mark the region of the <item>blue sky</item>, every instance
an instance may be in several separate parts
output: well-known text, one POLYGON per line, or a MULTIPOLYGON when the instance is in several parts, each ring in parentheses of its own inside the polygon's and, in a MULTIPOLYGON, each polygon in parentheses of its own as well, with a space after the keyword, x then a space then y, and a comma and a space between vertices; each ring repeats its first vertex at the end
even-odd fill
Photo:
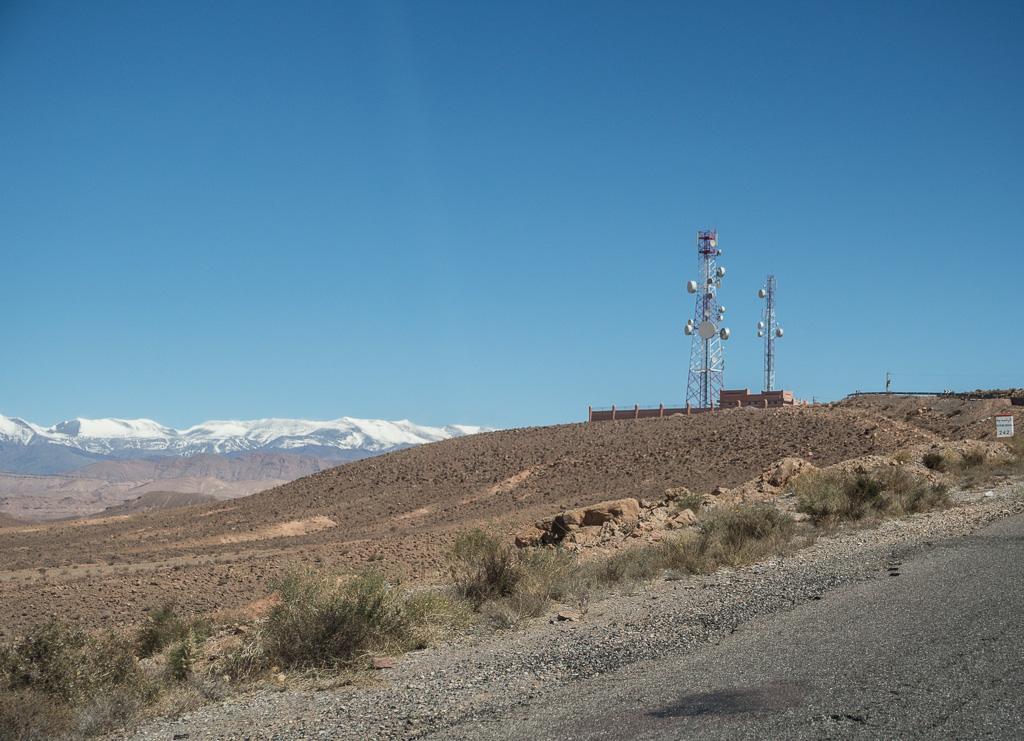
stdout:
POLYGON ((778 280, 777 316, 786 336, 777 344, 776 386, 819 401, 883 387, 888 370, 898 391, 1024 386, 1024 256, 1024 5, 1019 2, 643 2, 25 2, 0 4, 0 238, 4 311, 0 327, 0 413, 47 425, 72 417, 149 417, 179 429, 210 419, 363 417, 512 427, 580 421, 592 406, 685 402, 689 346, 682 327, 695 308, 684 283, 697 275, 696 231, 717 228, 727 275, 719 294, 733 335, 726 345, 725 387, 760 389, 763 377, 757 290, 771 272, 778 280))

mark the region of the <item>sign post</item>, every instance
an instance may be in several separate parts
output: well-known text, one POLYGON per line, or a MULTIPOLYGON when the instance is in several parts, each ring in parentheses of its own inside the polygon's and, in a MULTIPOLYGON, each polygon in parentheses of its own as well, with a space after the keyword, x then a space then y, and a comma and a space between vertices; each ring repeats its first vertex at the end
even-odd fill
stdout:
POLYGON ((1005 414, 1000 414, 995 416, 996 424, 996 434, 997 438, 1008 437, 1014 437, 1014 432, 1013 415, 1005 414))

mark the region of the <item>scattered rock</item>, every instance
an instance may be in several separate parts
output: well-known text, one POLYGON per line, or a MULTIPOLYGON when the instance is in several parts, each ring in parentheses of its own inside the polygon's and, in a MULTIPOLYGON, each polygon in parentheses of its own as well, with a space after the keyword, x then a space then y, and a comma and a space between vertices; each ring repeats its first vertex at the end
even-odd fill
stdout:
POLYGON ((527 548, 539 546, 543 543, 544 536, 548 533, 543 530, 536 527, 532 527, 525 530, 521 531, 515 535, 515 546, 518 548, 527 548))
POLYGON ((676 487, 665 490, 665 502, 671 502, 677 499, 687 497, 691 494, 690 490, 686 487, 676 487))
POLYGON ((685 527, 697 524, 698 518, 692 510, 688 509, 685 509, 670 520, 679 527, 685 527))

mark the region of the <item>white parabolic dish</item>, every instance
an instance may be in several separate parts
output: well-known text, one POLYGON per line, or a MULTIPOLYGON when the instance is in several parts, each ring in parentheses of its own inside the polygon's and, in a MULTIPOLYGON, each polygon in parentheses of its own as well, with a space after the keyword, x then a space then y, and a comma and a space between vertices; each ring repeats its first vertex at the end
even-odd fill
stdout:
POLYGON ((716 325, 711 321, 703 321, 697 328, 698 335, 703 339, 709 339, 715 335, 717 331, 716 325))

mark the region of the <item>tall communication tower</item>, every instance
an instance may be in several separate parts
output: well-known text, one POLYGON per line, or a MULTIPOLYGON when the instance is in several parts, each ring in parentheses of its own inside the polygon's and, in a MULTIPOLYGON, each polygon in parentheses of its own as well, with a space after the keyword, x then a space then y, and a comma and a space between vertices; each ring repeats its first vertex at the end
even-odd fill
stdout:
POLYGON ((725 308, 717 304, 717 289, 721 287, 726 268, 716 266, 716 259, 723 253, 718 247, 717 232, 712 230, 697 232, 699 279, 687 282, 687 292, 697 295, 694 317, 688 320, 684 330, 685 334, 692 337, 687 394, 687 403, 697 408, 712 408, 720 396, 723 387, 724 365, 722 342, 729 338, 729 329, 722 326, 725 308))
POLYGON ((759 298, 766 300, 765 307, 762 311, 762 321, 758 321, 758 337, 764 337, 765 341, 764 380, 764 391, 773 391, 775 380, 775 354, 774 345, 775 339, 783 337, 783 329, 777 325, 775 313, 776 278, 772 275, 768 275, 766 284, 758 291, 759 298))

